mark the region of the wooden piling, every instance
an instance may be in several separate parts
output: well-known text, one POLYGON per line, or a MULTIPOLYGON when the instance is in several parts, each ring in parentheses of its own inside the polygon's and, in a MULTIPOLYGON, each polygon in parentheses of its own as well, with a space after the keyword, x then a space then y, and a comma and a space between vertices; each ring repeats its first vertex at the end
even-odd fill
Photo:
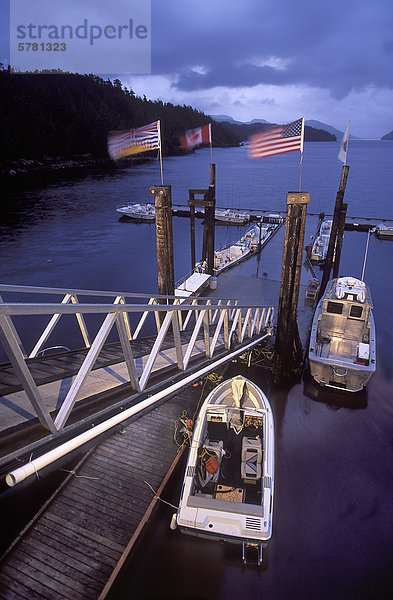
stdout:
POLYGON ((343 165, 341 179, 338 192, 337 192, 331 231, 328 248, 326 256, 324 269, 318 297, 318 301, 321 298, 325 290, 330 277, 337 237, 339 218, 340 211, 342 208, 343 201, 346 185, 349 169, 349 165, 343 165))
POLYGON ((337 278, 339 275, 339 269, 341 254, 342 247, 343 237, 345 226, 346 215, 347 209, 347 203, 342 203, 342 206, 339 212, 337 237, 333 268, 333 278, 337 278))
POLYGON ((155 201, 156 238, 157 252, 158 286, 159 295, 174 295, 174 268, 173 245, 172 213, 171 186, 155 186, 149 188, 149 194, 154 195, 155 201))
POLYGON ((277 321, 275 370, 275 381, 278 382, 282 379, 289 376, 301 367, 303 355, 297 324, 297 309, 300 285, 300 279, 302 262, 307 205, 310 200, 310 194, 302 192, 289 192, 287 196, 287 209, 281 279, 280 292, 277 321))

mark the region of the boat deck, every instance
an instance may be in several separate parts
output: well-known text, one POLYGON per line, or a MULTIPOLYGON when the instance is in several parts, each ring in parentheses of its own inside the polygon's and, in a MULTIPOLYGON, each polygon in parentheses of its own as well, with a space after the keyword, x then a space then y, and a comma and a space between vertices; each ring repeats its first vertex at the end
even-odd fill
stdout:
POLYGON ((239 502, 261 506, 263 498, 260 477, 259 482, 247 483, 241 478, 241 459, 243 438, 259 438, 262 442, 263 436, 263 431, 262 427, 249 426, 244 427, 240 433, 236 434, 234 430, 228 427, 226 423, 220 423, 209 421, 207 429, 207 436, 210 443, 222 444, 225 454, 221 462, 216 480, 208 483, 202 491, 206 494, 210 493, 213 498, 234 502, 239 502))
POLYGON ((358 351, 359 344, 357 340, 354 340, 341 338, 340 339, 336 339, 321 344, 321 349, 318 356, 322 358, 330 359, 333 361, 339 361, 340 363, 359 364, 358 351))

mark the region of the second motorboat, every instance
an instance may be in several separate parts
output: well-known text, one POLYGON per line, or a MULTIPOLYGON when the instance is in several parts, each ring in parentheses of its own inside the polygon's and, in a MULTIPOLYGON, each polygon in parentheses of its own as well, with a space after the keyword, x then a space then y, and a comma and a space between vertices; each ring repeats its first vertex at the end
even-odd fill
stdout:
POLYGON ((362 281, 353 277, 343 277, 329 281, 324 295, 318 304, 314 316, 310 338, 309 359, 310 373, 319 384, 353 392, 359 391, 366 385, 376 369, 376 337, 370 292, 367 285, 362 281))

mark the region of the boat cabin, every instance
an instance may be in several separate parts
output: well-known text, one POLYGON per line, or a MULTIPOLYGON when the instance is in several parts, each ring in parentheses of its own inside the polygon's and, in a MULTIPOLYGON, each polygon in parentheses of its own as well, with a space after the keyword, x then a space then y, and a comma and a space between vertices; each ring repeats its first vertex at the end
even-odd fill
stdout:
POLYGON ((318 318, 318 329, 317 344, 320 350, 320 356, 330 357, 334 355, 350 362, 359 362, 363 364, 368 364, 370 357, 369 351, 370 337, 370 325, 369 321, 371 308, 371 304, 366 303, 366 286, 363 282, 349 278, 341 278, 337 282, 325 296, 320 316, 318 318))
POLYGON ((355 278, 343 277, 329 282, 323 298, 317 308, 312 327, 309 356, 311 373, 320 383, 350 389, 354 386, 359 390, 375 369, 375 330, 370 293, 365 283, 355 278))

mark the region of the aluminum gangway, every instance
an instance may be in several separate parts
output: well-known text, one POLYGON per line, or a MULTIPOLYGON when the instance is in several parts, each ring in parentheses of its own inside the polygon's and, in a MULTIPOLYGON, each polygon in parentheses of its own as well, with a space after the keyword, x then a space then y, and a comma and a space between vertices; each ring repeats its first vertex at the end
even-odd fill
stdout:
MULTIPOLYGON (((2 430, 21 427, 23 423, 34 417, 41 432, 40 438, 50 437, 52 442, 74 424, 77 408, 88 402, 90 413, 95 412, 92 400, 109 391, 113 400, 119 388, 124 396, 133 399, 133 406, 127 410, 137 412, 174 392, 256 345, 273 332, 274 306, 244 306, 231 299, 214 299, 203 297, 192 297, 188 299, 121 292, 81 290, 8 285, 0 285, 0 340, 9 362, 0 365, 0 394, 7 400, 0 405, 2 430), (64 348, 56 333, 60 321, 68 318, 67 327, 76 326, 72 337, 74 348, 64 348), (27 352, 25 337, 32 348, 27 352), (170 374, 171 380, 164 376, 167 370, 170 374)), ((119 419, 124 420, 126 414, 124 401, 119 419)))

